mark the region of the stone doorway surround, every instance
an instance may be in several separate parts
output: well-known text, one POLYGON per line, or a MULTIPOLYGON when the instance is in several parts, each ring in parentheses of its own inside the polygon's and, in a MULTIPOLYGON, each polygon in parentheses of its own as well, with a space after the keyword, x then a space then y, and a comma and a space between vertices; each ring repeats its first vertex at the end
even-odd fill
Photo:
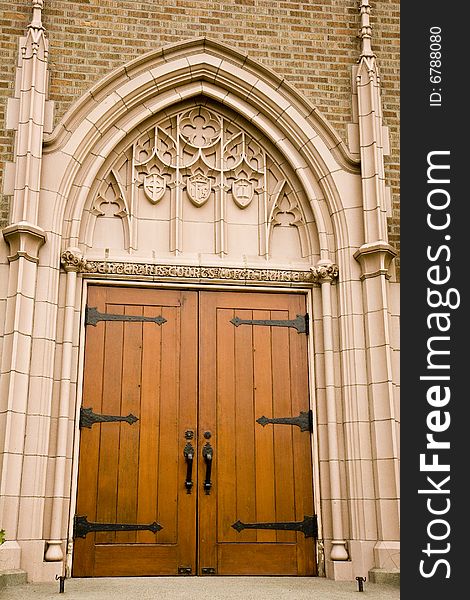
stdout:
MULTIPOLYGON (((312 333, 309 354, 316 424, 315 464, 320 498, 318 555, 328 578, 345 579, 367 575, 370 569, 398 567, 398 411, 396 361, 397 335, 397 291, 390 281, 395 253, 387 241, 387 192, 382 171, 386 132, 382 124, 379 77, 368 28, 369 2, 361 3, 363 51, 355 71, 353 103, 358 120, 350 126, 353 154, 319 112, 276 74, 224 45, 200 37, 147 54, 110 74, 79 100, 51 132, 52 106, 47 99, 47 43, 41 21, 42 0, 33 0, 33 20, 22 43, 16 94, 9 105, 8 123, 17 133, 16 158, 9 168, 13 199, 11 224, 2 231, 5 242, 0 243, 2 297, 7 297, 0 382, 2 451, 0 499, 0 521, 7 531, 7 541, 0 549, 1 568, 27 570, 30 581, 47 581, 64 572, 77 466, 74 453, 78 435, 76 417, 81 395, 80 357, 83 345, 83 301, 88 279, 159 285, 252 286, 265 289, 301 288, 311 290, 312 333), (216 232, 213 251, 186 253, 181 240, 181 219, 176 199, 168 220, 175 223, 166 254, 138 244, 136 206, 126 200, 134 180, 131 172, 129 187, 121 190, 119 176, 109 175, 130 146, 179 106, 185 112, 205 105, 249 134, 254 143, 266 149, 291 187, 286 201, 272 193, 272 212, 248 224, 259 236, 258 252, 246 253, 223 244, 225 215, 216 212, 211 226, 216 232), (284 215, 275 226, 297 229, 299 241, 292 256, 269 255, 269 232, 277 215, 284 215), (95 243, 94 228, 102 216, 122 225, 122 242, 115 248, 95 243)), ((232 198, 242 214, 252 193, 250 175, 237 173, 232 183, 232 198)), ((162 187, 161 173, 149 170, 138 194, 157 205, 162 187)), ((196 211, 208 192, 207 171, 185 184, 196 211)))

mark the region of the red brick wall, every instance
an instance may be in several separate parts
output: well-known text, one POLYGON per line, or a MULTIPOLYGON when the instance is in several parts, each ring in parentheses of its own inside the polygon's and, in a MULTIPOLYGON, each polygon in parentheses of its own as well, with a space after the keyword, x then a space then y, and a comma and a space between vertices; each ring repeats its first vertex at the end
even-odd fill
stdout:
MULTIPOLYGON (((56 104, 56 122, 75 101, 98 80, 115 68, 148 51, 167 44, 202 35, 222 41, 244 52, 283 76, 317 106, 346 140, 346 124, 351 121, 351 69, 359 54, 359 13, 357 0, 233 0, 224 2, 220 0, 45 0, 43 20, 50 42, 49 64, 51 76, 50 97, 56 104)), ((399 2, 394 0, 372 0, 373 47, 377 54, 382 78, 384 118, 391 131, 392 155, 387 158, 387 178, 393 192, 393 217, 390 221, 390 242, 398 247, 399 218, 398 179, 399 75, 399 2)), ((0 129, 4 130, 4 112, 6 97, 12 96, 19 35, 23 35, 31 15, 30 0, 0 0, 1 55, 0 100, 0 129)), ((11 160, 12 136, 9 131, 0 136, 0 161, 11 160)), ((0 205, 0 223, 6 221, 8 197, 0 205)))

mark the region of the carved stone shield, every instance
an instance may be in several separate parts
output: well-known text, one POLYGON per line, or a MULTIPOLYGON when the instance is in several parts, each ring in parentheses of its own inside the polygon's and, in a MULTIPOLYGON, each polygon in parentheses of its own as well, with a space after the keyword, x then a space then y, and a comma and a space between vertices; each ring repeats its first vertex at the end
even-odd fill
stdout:
POLYGON ((144 191, 148 199, 155 205, 163 196, 165 192, 166 188, 166 183, 164 178, 160 175, 154 173, 145 176, 143 182, 144 191))
POLYGON ((235 203, 242 209, 247 207, 251 202, 253 198, 254 190, 254 186, 252 182, 245 178, 240 178, 233 182, 232 187, 232 192, 235 203))
POLYGON ((202 206, 206 202, 209 197, 211 190, 211 183, 209 178, 202 174, 199 173, 188 178, 187 183, 187 188, 188 194, 192 202, 197 206, 202 206))

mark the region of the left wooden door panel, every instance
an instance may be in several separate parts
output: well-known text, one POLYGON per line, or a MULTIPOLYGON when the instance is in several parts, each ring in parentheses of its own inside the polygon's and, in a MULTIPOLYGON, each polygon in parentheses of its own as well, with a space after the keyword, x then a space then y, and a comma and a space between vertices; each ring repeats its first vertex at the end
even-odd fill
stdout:
MULTIPOLYGON (((139 418, 135 423, 119 422, 96 423, 81 431, 77 507, 76 516, 87 516, 87 522, 113 524, 146 524, 157 523, 163 528, 155 533, 151 531, 116 531, 88 532, 85 538, 76 537, 74 546, 73 577, 177 575, 179 567, 191 568, 194 574, 196 563, 196 493, 188 494, 185 489, 186 464, 183 451, 186 444, 185 431, 193 431, 197 441, 197 353, 198 347, 197 292, 90 286, 87 305, 96 308, 101 314, 140 317, 163 317, 166 321, 161 325, 151 321, 127 320, 101 320, 86 327, 85 364, 82 406, 98 414, 126 416, 131 413, 139 418)), ((194 469, 193 480, 198 475, 194 469)))

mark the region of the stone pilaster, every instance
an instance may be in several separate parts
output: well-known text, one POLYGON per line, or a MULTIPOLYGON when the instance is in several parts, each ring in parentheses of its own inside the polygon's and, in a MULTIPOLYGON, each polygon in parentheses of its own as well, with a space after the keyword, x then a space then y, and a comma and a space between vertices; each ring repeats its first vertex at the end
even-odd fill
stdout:
MULTIPOLYGON (((10 247, 10 254, 8 258, 10 263, 4 341, 0 372, 0 438, 2 442, 0 449, 0 520, 9 540, 17 540, 27 415, 34 305, 39 248, 46 240, 45 234, 39 227, 26 223, 19 223, 3 229, 3 235, 10 247)), ((20 553, 14 542, 11 547, 15 563, 20 560, 20 553)), ((12 568, 20 568, 19 562, 12 568)))
POLYGON ((396 254, 392 247, 384 242, 373 244, 365 244, 354 255, 362 267, 363 304, 366 339, 367 372, 372 443, 372 453, 378 534, 378 542, 374 550, 377 568, 398 569, 399 516, 399 441, 398 422, 395 412, 390 335, 390 323, 388 293, 389 281, 389 266, 396 254))

